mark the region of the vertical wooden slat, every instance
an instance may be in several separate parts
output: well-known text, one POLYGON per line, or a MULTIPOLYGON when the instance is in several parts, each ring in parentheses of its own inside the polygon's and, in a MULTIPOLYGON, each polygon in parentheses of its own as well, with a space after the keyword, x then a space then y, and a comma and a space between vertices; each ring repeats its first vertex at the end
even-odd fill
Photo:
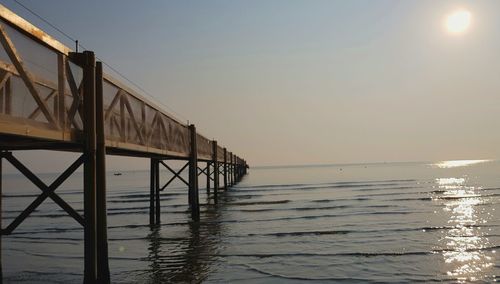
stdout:
POLYGON ((58 94, 57 99, 54 100, 54 111, 57 115, 58 121, 61 129, 66 129, 66 117, 65 98, 66 74, 66 58, 63 54, 58 54, 58 94))
POLYGON ((7 71, 4 70, 0 71, 0 112, 0 113, 4 113, 4 105, 5 89, 6 89, 5 85, 9 78, 10 78, 10 73, 7 71))
POLYGON ((11 83, 12 77, 11 77, 6 81, 5 86, 5 100, 4 109, 5 109, 4 113, 8 115, 10 115, 12 112, 12 88, 11 83))
POLYGON ((0 92, 0 113, 4 113, 4 100, 5 94, 4 96, 5 92, 5 86, 3 87, 1 87, 0 92))
POLYGON ((122 95, 120 98, 120 127, 122 132, 121 133, 122 142, 126 142, 127 141, 126 134, 126 124, 125 111, 124 96, 126 96, 126 94, 122 94, 122 95))
POLYGON ((148 145, 147 136, 147 132, 146 113, 146 105, 145 103, 141 101, 141 131, 144 138, 144 145, 146 146, 148 145))

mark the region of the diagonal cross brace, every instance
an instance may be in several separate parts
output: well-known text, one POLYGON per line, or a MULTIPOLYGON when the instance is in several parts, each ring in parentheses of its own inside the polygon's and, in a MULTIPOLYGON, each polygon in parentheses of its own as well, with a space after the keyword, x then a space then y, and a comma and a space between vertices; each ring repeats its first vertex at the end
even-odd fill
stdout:
POLYGON ((213 172, 214 171, 208 171, 208 175, 207 172, 207 168, 203 169, 203 168, 198 167, 199 171, 198 176, 202 174, 205 174, 209 176, 209 179, 213 181, 213 178, 211 176, 213 172))
POLYGON ((189 162, 187 163, 177 172, 168 166, 167 164, 160 160, 160 163, 165 167, 172 173, 175 175, 161 188, 160 187, 160 191, 163 191, 175 178, 179 178, 182 181, 188 186, 189 186, 189 184, 185 179, 180 176, 180 174, 189 164, 189 162))
POLYGON ((202 174, 207 174, 206 171, 207 170, 199 167, 198 166, 199 173, 198 171, 198 176, 202 174))
POLYGON ((36 87, 33 79, 31 74, 26 70, 23 62, 21 58, 13 44, 11 40, 8 36, 4 27, 0 24, 0 42, 12 63, 18 71, 21 78, 25 84, 28 90, 41 110, 47 120, 51 124, 56 128, 58 128, 55 117, 53 115, 49 110, 49 108, 45 101, 41 98, 39 93, 36 87))
POLYGON ((79 223, 84 227, 84 219, 73 208, 57 195, 56 196, 55 191, 84 161, 86 156, 82 155, 65 170, 52 184, 48 186, 18 160, 10 152, 3 155, 8 161, 22 173, 35 185, 42 191, 42 194, 37 197, 29 206, 4 229, 2 230, 2 234, 9 235, 47 198, 49 197, 63 209, 79 223))
POLYGON ((213 171, 208 170, 208 168, 203 168, 205 169, 198 167, 199 173, 198 171, 198 176, 200 176, 202 174, 208 175, 211 180, 215 180, 212 178, 212 174, 215 172, 213 171))

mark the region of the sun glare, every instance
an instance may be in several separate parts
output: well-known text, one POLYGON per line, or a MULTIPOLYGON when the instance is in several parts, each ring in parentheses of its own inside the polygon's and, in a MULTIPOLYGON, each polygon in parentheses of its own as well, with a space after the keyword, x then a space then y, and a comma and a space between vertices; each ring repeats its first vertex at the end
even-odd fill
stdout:
POLYGON ((456 34, 462 34, 467 31, 471 24, 471 20, 472 16, 470 12, 466 10, 458 10, 453 12, 446 17, 445 24, 446 29, 449 33, 456 34))
POLYGON ((490 160, 451 160, 449 161, 442 161, 435 164, 433 165, 436 166, 439 168, 451 168, 467 166, 492 161, 490 160))

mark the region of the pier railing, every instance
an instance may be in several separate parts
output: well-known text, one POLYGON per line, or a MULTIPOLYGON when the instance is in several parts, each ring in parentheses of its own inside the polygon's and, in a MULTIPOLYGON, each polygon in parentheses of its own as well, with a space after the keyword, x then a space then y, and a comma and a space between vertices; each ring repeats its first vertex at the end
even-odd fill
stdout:
MULTIPOLYGON (((25 137, 45 141, 58 142, 68 147, 72 144, 82 144, 83 116, 83 108, 85 97, 82 86, 83 73, 82 68, 75 59, 72 50, 5 8, 0 5, 0 40, 2 47, 0 51, 0 133, 25 137)), ((110 154, 116 153, 130 155, 159 155, 168 157, 187 158, 190 154, 190 139, 188 125, 183 123, 154 103, 110 75, 103 74, 102 90, 103 89, 105 142, 110 154)), ((198 133, 198 160, 212 160, 212 141, 198 133)), ((224 163, 223 156, 219 154, 217 160, 224 163)), ((217 153, 223 153, 223 147, 219 146, 217 153)))

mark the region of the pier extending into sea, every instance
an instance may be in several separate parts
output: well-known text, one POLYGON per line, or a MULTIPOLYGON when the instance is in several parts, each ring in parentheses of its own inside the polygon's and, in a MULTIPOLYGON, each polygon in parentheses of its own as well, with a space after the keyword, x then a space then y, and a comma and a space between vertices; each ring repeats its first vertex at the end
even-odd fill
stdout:
POLYGON ((0 215, 1 235, 10 235, 41 203, 50 198, 84 227, 84 283, 109 283, 110 275, 108 262, 105 163, 106 155, 114 155, 150 158, 150 194, 149 222, 151 226, 160 225, 160 195, 176 178, 187 186, 188 203, 192 219, 196 222, 200 219, 198 181, 200 174, 207 177, 207 190, 217 200, 218 190, 227 189, 238 182, 247 172, 248 166, 245 160, 220 145, 217 141, 209 139, 197 132, 195 125, 183 123, 167 112, 158 104, 148 100, 120 81, 103 72, 103 66, 92 51, 74 51, 0 4, 0 215), (3 159, 8 162, 40 189, 40 195, 9 224, 1 224, 2 163, 3 159), (82 153, 79 157, 50 184, 45 183, 15 156, 16 151, 35 150, 39 149, 82 153), (83 166, 83 192, 84 208, 83 216, 57 195, 57 188, 81 166, 83 166), (160 183, 161 166, 173 174, 171 179, 164 184, 160 183), (170 161, 184 161, 184 165, 178 170, 173 167, 170 161), (189 175, 187 181, 182 174, 186 169, 189 175))

